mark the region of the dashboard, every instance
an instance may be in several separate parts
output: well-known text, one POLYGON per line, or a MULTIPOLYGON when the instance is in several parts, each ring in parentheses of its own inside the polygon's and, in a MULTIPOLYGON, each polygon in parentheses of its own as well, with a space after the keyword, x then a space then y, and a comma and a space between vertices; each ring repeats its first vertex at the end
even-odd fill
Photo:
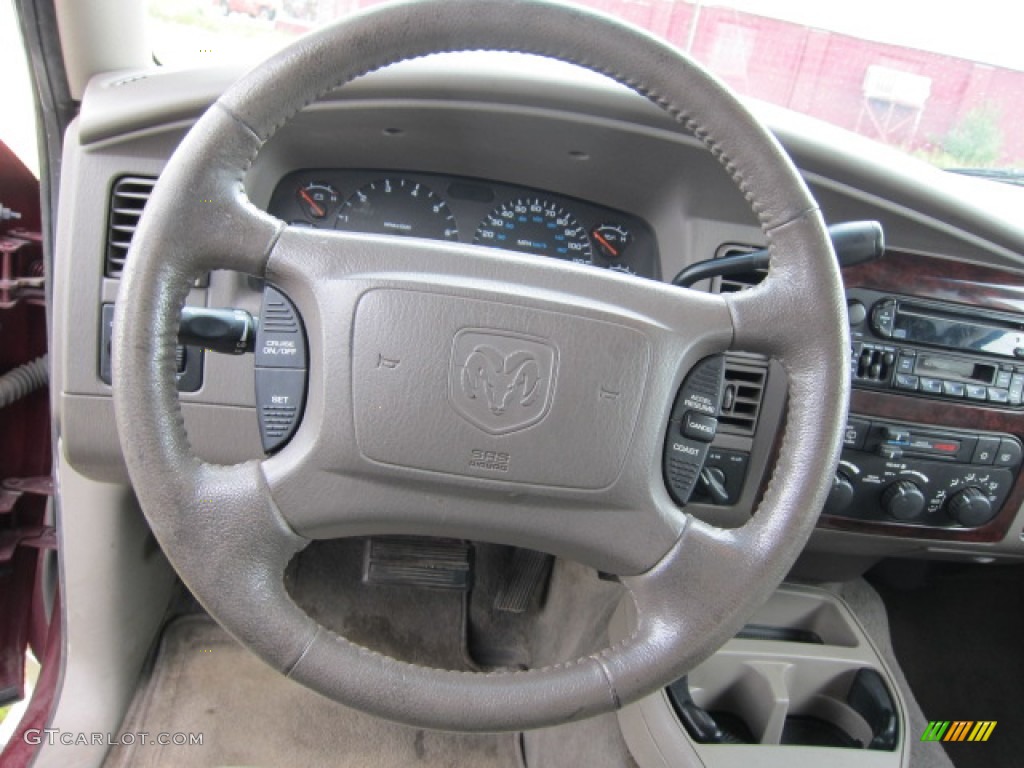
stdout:
MULTIPOLYGON (((265 146, 244 182, 256 206, 295 226, 459 242, 572 261, 652 280, 666 280, 692 263, 763 245, 763 236, 742 195, 703 147, 647 101, 612 83, 555 68, 535 73, 427 62, 402 65, 356 81, 301 113, 265 146)), ((1022 190, 941 174, 843 133, 757 106, 799 167, 830 223, 869 218, 882 222, 890 249, 883 259, 843 270, 851 322, 851 418, 840 473, 807 552, 830 567, 893 555, 975 560, 1024 559, 1024 483, 1020 476, 1024 389, 1024 231, 1016 220, 1022 190)), ((113 232, 132 225, 114 217, 141 213, 113 202, 125 179, 152 184, 189 126, 239 72, 212 71, 103 77, 91 84, 66 142, 56 256, 55 383, 60 389, 59 422, 64 455, 80 473, 112 484, 128 482, 102 368, 119 278, 108 262, 113 232)), ((742 524, 752 513, 771 476, 787 403, 785 372, 773 361, 737 351, 725 358, 718 430, 706 451, 706 475, 684 494, 688 511, 721 527, 742 524)), ((211 461, 234 462, 263 456, 253 358, 184 351, 181 359, 198 361, 180 395, 186 427, 197 453, 211 461)), ((195 286, 187 302, 195 306, 240 308, 258 316, 264 307, 264 286, 244 275, 217 272, 195 286)), ((700 291, 743 290, 761 279, 757 274, 700 282, 700 291)))

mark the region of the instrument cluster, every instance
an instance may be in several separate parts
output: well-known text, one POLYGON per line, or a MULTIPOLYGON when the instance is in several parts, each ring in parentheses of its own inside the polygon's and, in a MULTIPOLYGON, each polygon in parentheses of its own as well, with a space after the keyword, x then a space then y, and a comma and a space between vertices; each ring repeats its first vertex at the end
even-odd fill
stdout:
POLYGON ((292 225, 460 242, 557 258, 648 278, 659 278, 657 245, 651 227, 638 217, 574 198, 515 185, 448 175, 366 170, 303 170, 286 175, 276 187, 267 211, 292 225))

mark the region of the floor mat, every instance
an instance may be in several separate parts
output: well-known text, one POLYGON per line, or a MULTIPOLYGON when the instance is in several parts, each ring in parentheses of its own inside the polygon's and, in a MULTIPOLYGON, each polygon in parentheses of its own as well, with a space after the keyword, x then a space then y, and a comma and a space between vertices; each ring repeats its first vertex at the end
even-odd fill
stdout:
POLYGON ((338 705, 281 676, 250 654, 205 615, 178 619, 167 628, 151 677, 137 698, 122 729, 122 735, 146 732, 152 740, 159 734, 202 734, 202 744, 114 746, 105 768, 163 768, 231 766, 337 766, 341 768, 396 768, 415 765, 427 768, 520 768, 517 734, 487 735, 446 734, 398 725, 338 705))
POLYGON ((943 720, 998 721, 987 742, 943 743, 957 768, 1017 768, 1024 763, 1024 719, 1019 701, 1024 687, 1024 571, 1020 566, 970 567, 934 564, 912 589, 898 587, 908 582, 907 574, 879 573, 873 580, 884 599, 889 613, 894 647, 901 664, 928 718, 943 720))

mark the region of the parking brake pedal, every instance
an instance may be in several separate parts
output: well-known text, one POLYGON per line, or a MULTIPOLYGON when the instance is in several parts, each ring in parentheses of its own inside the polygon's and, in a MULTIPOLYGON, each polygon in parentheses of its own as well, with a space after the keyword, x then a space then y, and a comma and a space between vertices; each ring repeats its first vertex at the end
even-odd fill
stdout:
POLYGON ((400 586, 447 590, 468 591, 472 584, 471 545, 464 540, 392 536, 368 538, 365 548, 363 575, 363 583, 375 585, 400 586))

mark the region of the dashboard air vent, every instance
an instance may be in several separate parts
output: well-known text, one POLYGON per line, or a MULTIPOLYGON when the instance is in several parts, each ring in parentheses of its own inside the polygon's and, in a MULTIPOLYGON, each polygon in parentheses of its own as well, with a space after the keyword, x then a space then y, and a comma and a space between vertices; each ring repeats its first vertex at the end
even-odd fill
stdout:
POLYGON ((725 371, 725 383, 719 418, 719 431, 723 433, 748 436, 754 435, 759 415, 767 377, 767 363, 756 359, 727 355, 725 371))
POLYGON ((108 237, 104 272, 107 277, 119 278, 122 273, 130 245, 140 217, 156 181, 154 177, 122 177, 116 181, 112 190, 110 202, 108 237))
MULTIPOLYGON (((721 294, 734 293, 744 290, 760 283, 767 274, 766 270, 754 270, 747 273, 740 273, 719 278, 716 291, 721 294)), ((756 249, 751 247, 727 246, 720 249, 716 258, 720 258, 737 254, 748 253, 756 249)))

